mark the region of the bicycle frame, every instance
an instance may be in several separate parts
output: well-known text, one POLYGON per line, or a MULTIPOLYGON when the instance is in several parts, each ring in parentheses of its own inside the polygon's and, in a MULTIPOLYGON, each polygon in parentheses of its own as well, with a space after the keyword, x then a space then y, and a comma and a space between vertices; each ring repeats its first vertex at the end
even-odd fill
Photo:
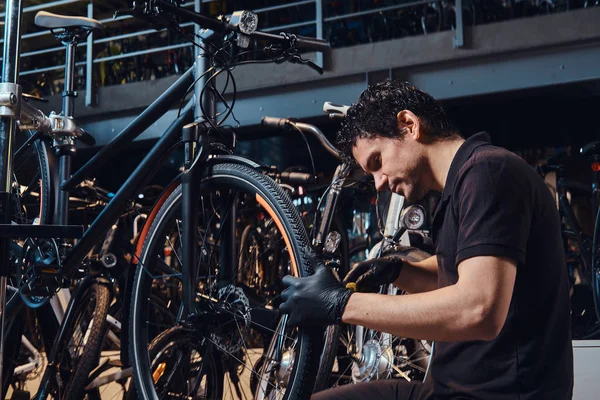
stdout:
MULTIPOLYGON (((138 166, 109 203, 93 222, 66 258, 63 264, 63 270, 66 275, 74 273, 79 263, 83 260, 90 250, 103 236, 120 214, 137 190, 153 177, 156 170, 156 166, 161 160, 176 143, 181 134, 181 130, 185 124, 191 120, 193 109, 191 99, 182 112, 180 117, 175 120, 138 166)), ((100 151, 67 181, 63 183, 62 190, 68 190, 73 188, 79 183, 91 172, 107 161, 117 148, 130 143, 148 127, 167 111, 169 106, 177 99, 183 97, 187 88, 193 83, 194 67, 192 67, 142 113, 133 121, 105 147, 100 151)))
MULTIPOLYGON (((177 144, 180 133, 184 147, 184 170, 181 176, 182 194, 182 228, 181 239, 184 248, 182 258, 183 301, 178 320, 185 325, 187 316, 194 316, 196 306, 196 247, 198 240, 197 219, 199 183, 211 150, 208 133, 216 121, 215 87, 207 85, 213 77, 208 78, 204 54, 200 54, 192 67, 107 145, 70 178, 71 156, 68 152, 61 157, 60 172, 62 193, 57 199, 55 226, 30 226, 14 228, 10 223, 10 207, 5 207, 0 224, 0 237, 8 237, 0 243, 8 244, 10 237, 19 236, 62 238, 83 228, 67 226, 68 192, 98 167, 109 159, 114 150, 131 142, 169 109, 172 103, 184 97, 193 86, 194 95, 181 112, 100 214, 96 218, 61 263, 54 265, 61 276, 69 278, 75 277, 81 262, 95 245, 99 243, 139 188, 149 181, 155 174, 157 164, 177 144)), ((56 338, 45 377, 37 397, 41 399, 50 387, 51 370, 55 369, 58 353, 67 339, 65 333, 72 322, 72 305, 80 301, 86 285, 104 278, 89 274, 81 283, 69 304, 69 309, 62 322, 60 332, 56 338)), ((166 10, 214 31, 214 39, 219 42, 226 38, 229 31, 242 32, 238 25, 214 19, 177 7, 169 2, 156 1, 166 10)), ((11 52, 8 56, 5 50, 5 67, 12 70, 12 88, 18 89, 16 67, 19 61, 18 40, 20 36, 19 23, 7 24, 5 46, 11 52)), ((289 44, 292 50, 303 47, 325 51, 330 47, 322 40, 283 35, 274 35, 256 31, 257 37, 289 44)), ((233 277, 237 258, 234 240, 225 240, 220 255, 220 262, 231 267, 220 269, 219 279, 227 280, 233 277)), ((221 232, 226 238, 235 239, 236 208, 234 195, 221 204, 225 212, 221 232)), ((67 94, 63 107, 65 113, 72 113, 73 65, 73 45, 67 48, 67 69, 65 77, 65 90, 67 94)), ((3 124, 1 133, 8 129, 10 133, 0 138, 0 147, 8 156, 12 154, 11 139, 20 111, 7 107, 12 114, 3 124), (5 137, 9 139, 5 146, 5 137)), ((0 162, 0 170, 6 183, 0 205, 7 205, 10 200, 11 169, 10 158, 4 157, 0 162)), ((21 16, 22 5, 20 0, 10 0, 7 9, 7 23, 12 17, 18 22, 21 16)), ((290 60, 304 63, 322 73, 322 69, 310 61, 302 60, 296 53, 289 53, 290 60)), ((226 160, 253 165, 248 160, 230 155, 226 160)), ((67 147, 74 145, 69 131, 57 135, 69 136, 65 142, 67 147)), ((8 271, 3 271, 2 283, 5 289, 8 271)), ((9 252, 0 250, 0 254, 7 260, 9 252)), ((85 132, 77 132, 78 136, 84 137, 85 132)), ((0 366, 3 360, 0 348, 0 366)), ((16 101, 20 105, 20 93, 16 101)), ((0 95, 0 107, 4 104, 0 95)), ((6 92, 6 86, 0 86, 6 92)))
MULTIPOLYGON (((106 232, 118 217, 137 190, 150 180, 156 171, 156 166, 177 142, 181 134, 183 126, 197 116, 201 115, 195 104, 195 96, 186 105, 178 118, 173 121, 165 133, 159 140, 106 207, 93 222, 65 259, 62 266, 62 274, 71 278, 77 272, 80 263, 94 246, 101 240, 106 232)), ((110 159, 114 150, 130 143, 169 109, 175 101, 181 99, 192 85, 203 85, 201 78, 204 72, 204 64, 199 56, 194 65, 108 144, 69 179, 71 163, 70 155, 62 155, 60 164, 61 190, 57 200, 55 220, 56 225, 67 223, 68 197, 68 190, 73 188, 94 170, 110 159)), ((11 0, 7 4, 4 59, 3 68, 3 81, 16 84, 18 76, 20 25, 22 6, 21 1, 11 0)), ((0 190, 0 205, 4 211, 0 223, 10 224, 10 198, 12 142, 19 113, 13 111, 13 115, 2 119, 0 126, 0 170, 3 174, 3 186, 0 190)), ((196 157, 195 144, 184 138, 186 150, 186 168, 182 180, 185 212, 195 216, 195 203, 192 199, 195 192, 194 185, 204 163, 193 163, 196 157)), ((10 273, 7 262, 2 262, 0 296, 2 320, 4 317, 6 278, 10 273)), ((69 93, 73 88, 73 79, 72 70, 74 63, 73 53, 75 49, 70 46, 67 57, 67 76, 65 90, 69 93)), ((184 240, 188 243, 196 243, 196 229, 190 229, 190 221, 183 219, 184 240)), ((64 343, 65 337, 64 332, 70 318, 68 312, 61 325, 61 329, 55 340, 56 344, 64 343)), ((85 289, 94 279, 84 279, 70 304, 78 300, 78 293, 83 293, 85 289)), ((53 346, 53 351, 49 358, 49 371, 54 367, 60 346, 53 346)), ((74 100, 67 95, 63 105, 63 112, 71 114, 74 100)), ((191 254, 184 254, 185 265, 193 265, 189 258, 194 259, 195 246, 186 246, 193 249, 191 254)), ((36 397, 43 398, 48 389, 48 381, 46 378, 36 397)), ((190 293, 185 294, 188 309, 193 306, 194 297, 190 293)), ((2 375, 3 348, 0 348, 0 379, 2 375)), ((7 247, 11 240, 7 238, 0 238, 0 244, 7 247)), ((0 250, 0 256, 7 261, 9 252, 0 250)), ((20 231, 25 234, 34 229, 30 227, 21 227, 20 231)), ((187 271, 184 266, 184 275, 195 277, 194 271, 187 271)), ((198 138, 203 132, 198 131, 196 136, 188 137, 193 140, 198 138)), ((208 107, 213 113, 214 119, 214 107, 208 107)))

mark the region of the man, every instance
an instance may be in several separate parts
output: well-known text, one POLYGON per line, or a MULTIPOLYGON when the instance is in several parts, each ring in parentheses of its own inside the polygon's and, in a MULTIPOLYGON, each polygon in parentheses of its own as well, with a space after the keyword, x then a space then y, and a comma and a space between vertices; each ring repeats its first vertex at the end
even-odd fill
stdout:
POLYGON ((521 399, 568 399, 572 397, 573 375, 568 276, 562 246, 559 218, 555 204, 542 179, 522 160, 508 151, 491 145, 487 133, 480 133, 464 140, 436 101, 429 95, 405 82, 388 81, 368 88, 349 110, 338 136, 339 149, 373 176, 378 190, 390 190, 403 195, 410 201, 418 200, 432 190, 441 192, 441 199, 434 215, 432 232, 437 255, 418 263, 404 262, 393 257, 360 263, 351 270, 345 281, 356 281, 357 292, 347 290, 315 256, 315 275, 304 278, 283 278, 287 289, 281 294, 284 301, 280 308, 293 324, 324 325, 343 322, 362 326, 404 337, 435 340, 430 379, 424 384, 408 384, 400 380, 378 381, 332 389, 315 395, 313 399, 477 399, 488 400, 521 399), (392 283, 411 294, 400 296, 389 296, 371 293, 379 284, 392 283))

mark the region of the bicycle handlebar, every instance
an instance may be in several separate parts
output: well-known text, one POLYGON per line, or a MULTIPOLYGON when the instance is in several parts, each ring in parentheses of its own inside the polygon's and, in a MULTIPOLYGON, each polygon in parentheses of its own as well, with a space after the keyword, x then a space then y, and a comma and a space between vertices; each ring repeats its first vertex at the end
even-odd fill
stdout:
POLYGON ((327 113, 331 119, 341 119, 345 118, 350 107, 351 106, 341 105, 337 105, 330 102, 325 102, 323 106, 323 112, 327 113))
MULTIPOLYGON (((187 22, 192 22, 203 28, 209 29, 219 33, 228 32, 241 32, 239 28, 228 23, 226 19, 220 20, 208 17, 190 10, 184 9, 165 0, 156 0, 156 4, 181 18, 187 22)), ((330 45, 326 40, 295 35, 280 34, 280 35, 257 31, 255 31, 246 35, 273 42, 284 43, 288 43, 292 40, 296 48, 306 49, 315 51, 326 52, 330 50, 330 45)))
POLYGON ((261 119, 261 124, 268 127, 286 129, 288 126, 288 124, 292 124, 292 121, 288 119, 284 118, 271 117, 267 116, 263 116, 261 119))
POLYGON ((316 182, 315 176, 309 173, 299 172, 286 172, 279 173, 279 178, 282 182, 287 183, 299 185, 304 185, 316 182))
POLYGON ((336 158, 341 161, 343 160, 338 150, 325 136, 318 128, 313 125, 300 122, 296 122, 286 118, 270 117, 266 116, 261 118, 261 123, 266 126, 283 129, 297 129, 305 133, 308 133, 314 136, 327 151, 336 158))

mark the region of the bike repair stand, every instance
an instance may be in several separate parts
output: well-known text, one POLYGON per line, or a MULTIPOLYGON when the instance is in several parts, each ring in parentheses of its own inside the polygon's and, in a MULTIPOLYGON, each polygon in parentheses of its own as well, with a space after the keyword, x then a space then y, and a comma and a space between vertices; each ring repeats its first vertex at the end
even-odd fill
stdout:
MULTIPOLYGON (((20 31, 22 0, 6 0, 4 45, 2 71, 2 77, 0 87, 0 180, 0 224, 10 225, 12 217, 11 197, 12 167, 12 147, 17 120, 20 114, 21 87, 17 85, 18 71, 18 59, 20 39, 20 31)), ((0 399, 3 394, 3 384, 2 380, 4 359, 4 326, 6 302, 6 292, 7 278, 10 273, 10 257, 9 253, 10 237, 0 237, 0 382, 0 399)))
POLYGON ((17 121, 21 119, 22 89, 18 83, 18 76, 21 16, 22 14, 22 0, 6 0, 4 45, 1 82, 0 80, 0 180, 0 245, 0 399, 4 388, 2 380, 4 360, 4 326, 6 306, 6 294, 7 278, 11 275, 10 250, 10 242, 16 238, 70 238, 81 237, 83 230, 83 226, 51 225, 22 225, 12 224, 13 209, 12 204, 13 146, 15 135, 17 131, 17 121))

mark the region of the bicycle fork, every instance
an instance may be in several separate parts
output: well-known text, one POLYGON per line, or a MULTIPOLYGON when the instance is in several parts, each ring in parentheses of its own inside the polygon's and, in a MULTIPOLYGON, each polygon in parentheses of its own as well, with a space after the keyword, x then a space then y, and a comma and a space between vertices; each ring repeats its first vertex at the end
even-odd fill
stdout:
POLYGON ((181 176, 182 188, 182 258, 183 306, 178 317, 178 321, 195 313, 195 297, 197 283, 196 262, 198 254, 197 246, 198 240, 198 204, 199 182, 205 161, 208 156, 205 141, 206 136, 200 134, 198 122, 184 126, 182 135, 184 146, 184 171, 181 176), (200 150, 196 149, 200 138, 200 150))

